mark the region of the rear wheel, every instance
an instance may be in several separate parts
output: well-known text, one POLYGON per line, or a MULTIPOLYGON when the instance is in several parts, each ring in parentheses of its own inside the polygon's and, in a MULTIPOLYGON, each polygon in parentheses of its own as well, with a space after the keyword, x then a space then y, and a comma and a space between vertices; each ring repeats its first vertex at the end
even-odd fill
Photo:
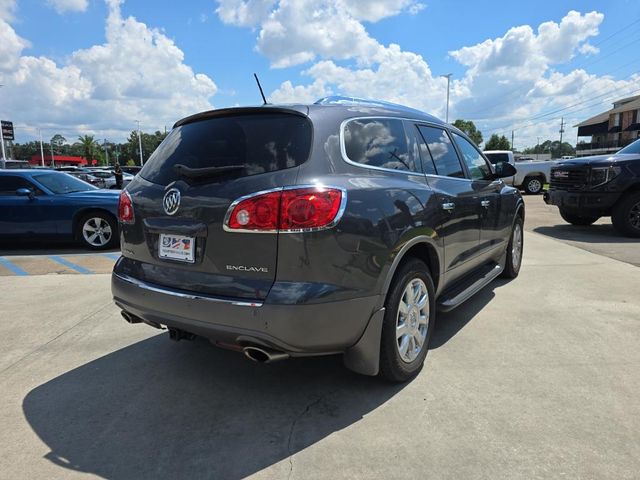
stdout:
POLYGON ((632 237, 640 237, 640 192, 634 192, 622 198, 614 207, 612 213, 612 221, 614 228, 624 235, 632 237))
POLYGON ((85 247, 95 250, 100 250, 115 247, 118 238, 117 223, 114 217, 107 213, 99 212, 93 212, 82 217, 78 223, 78 237, 85 247))
POLYGON ((394 382, 403 382, 415 376, 423 366, 435 320, 435 290, 427 264, 417 259, 409 259, 397 272, 390 289, 385 304, 386 308, 382 331, 381 345, 380 368, 381 375, 388 380, 394 382))
POLYGON ((543 187, 544 183, 544 179, 541 177, 526 177, 523 185, 525 192, 529 194, 538 194, 542 192, 543 187))
POLYGON ((586 226, 592 224, 600 218, 599 216, 582 216, 575 213, 569 212, 563 209, 560 209, 559 212, 562 218, 567 222, 573 225, 580 226, 586 226))

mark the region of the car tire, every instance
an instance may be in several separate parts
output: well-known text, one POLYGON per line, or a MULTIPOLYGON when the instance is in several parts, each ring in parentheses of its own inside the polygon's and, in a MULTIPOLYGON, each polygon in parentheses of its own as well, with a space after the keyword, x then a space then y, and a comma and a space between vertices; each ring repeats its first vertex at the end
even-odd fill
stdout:
POLYGON ((119 234, 117 221, 110 213, 95 211, 82 216, 77 223, 77 227, 76 236, 84 247, 93 250, 102 250, 116 247, 118 242, 119 234))
POLYGON ((518 276, 521 267, 524 249, 524 238, 523 221, 521 217, 517 216, 514 223, 505 255, 505 265, 501 276, 504 278, 514 279, 518 276))
POLYGON ((587 226, 592 224, 600 218, 599 216, 581 216, 577 214, 569 212, 563 209, 559 209, 559 212, 562 218, 568 223, 578 226, 587 226))
POLYGON ((623 235, 631 237, 640 237, 640 192, 636 191, 626 195, 616 203, 613 209, 611 218, 614 228, 623 235))
POLYGON ((542 193, 544 184, 544 178, 538 176, 534 177, 526 177, 523 183, 523 187, 526 193, 531 194, 538 194, 542 193))
POLYGON ((382 377, 391 382, 404 382, 417 375, 424 363, 435 321, 435 288, 427 265, 418 259, 412 258, 405 262, 396 273, 385 302, 385 313, 383 323, 381 340, 380 371, 382 377))

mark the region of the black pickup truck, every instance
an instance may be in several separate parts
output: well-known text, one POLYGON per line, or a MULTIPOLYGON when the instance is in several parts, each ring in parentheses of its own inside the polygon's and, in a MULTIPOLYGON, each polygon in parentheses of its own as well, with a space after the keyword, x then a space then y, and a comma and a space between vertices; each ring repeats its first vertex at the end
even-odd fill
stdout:
POLYGON ((624 235, 632 237, 640 237, 640 139, 612 155, 596 156, 573 159, 559 164, 551 169, 550 188, 544 195, 544 200, 547 204, 558 206, 562 219, 574 225, 590 225, 601 217, 611 217, 614 228, 624 235))

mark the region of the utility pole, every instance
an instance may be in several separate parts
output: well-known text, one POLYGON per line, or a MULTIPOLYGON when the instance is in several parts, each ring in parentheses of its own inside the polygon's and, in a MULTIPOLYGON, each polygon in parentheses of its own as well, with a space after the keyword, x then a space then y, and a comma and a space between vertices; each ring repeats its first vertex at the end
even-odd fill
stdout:
POLYGON ((560 134, 560 140, 558 150, 559 150, 558 155, 560 158, 562 151, 562 142, 564 130, 564 121, 562 116, 561 118, 561 124, 559 132, 560 134))
POLYGON ((449 123, 449 108, 450 88, 450 79, 452 75, 451 73, 445 75, 441 75, 441 77, 446 78, 447 78, 447 87, 446 106, 446 123, 449 123))
POLYGON ((514 151, 515 151, 514 144, 514 130, 512 130, 511 135, 511 150, 514 151))
POLYGON ((44 159, 44 155, 43 146, 41 129, 38 129, 39 135, 40 146, 41 160, 41 166, 43 167, 45 166, 44 159))
POLYGON ((50 146, 51 158, 50 167, 53 168, 55 167, 54 154, 53 146, 52 142, 50 142, 50 146))
MULTIPOLYGON (((3 134, 1 126, 0 127, 0 142, 1 146, 2 160, 6 160, 6 157, 4 139, 3 134)), ((0 83, 0 87, 2 87, 5 85, 1 85, 0 83)))
POLYGON ((140 121, 138 120, 136 120, 138 128, 139 151, 140 161, 140 165, 142 166, 144 165, 142 147, 141 137, 140 126, 140 121))
POLYGON ((536 154, 536 160, 539 160, 539 149, 540 141, 540 137, 537 137, 537 141, 536 154))
POLYGON ((3 134, 1 126, 0 127, 0 142, 1 146, 2 160, 6 160, 5 146, 3 134))

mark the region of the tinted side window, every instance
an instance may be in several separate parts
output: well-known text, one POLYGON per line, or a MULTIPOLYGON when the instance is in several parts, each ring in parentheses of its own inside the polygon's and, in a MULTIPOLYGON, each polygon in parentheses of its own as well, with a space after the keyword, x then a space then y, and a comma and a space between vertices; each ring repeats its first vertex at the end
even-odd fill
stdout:
POLYGON ((307 118, 291 114, 263 113, 259 114, 233 115, 200 120, 180 126, 174 129, 153 153, 140 172, 141 176, 151 182, 165 185, 179 178, 173 166, 180 164, 193 169, 213 167, 244 166, 243 170, 234 175, 247 176, 295 167, 305 162, 308 158, 311 150, 312 130, 311 122, 307 118))
POLYGON ((408 140, 402 120, 396 119, 386 119, 370 118, 349 121, 344 128, 344 138, 346 154, 349 160, 369 166, 408 171, 421 172, 417 151, 409 150, 408 145, 408 140))
POLYGON ((465 178, 461 163, 449 136, 447 132, 440 128, 424 126, 418 126, 419 130, 427 144, 428 150, 434 162, 437 175, 461 178, 465 178))
POLYGON ((36 190, 32 184, 26 179, 20 176, 8 175, 0 175, 0 196, 12 196, 16 195, 16 190, 20 188, 28 188, 35 191, 36 190))
POLYGON ((434 163, 428 148, 421 135, 418 130, 416 125, 406 125, 406 129, 411 129, 414 135, 413 136, 414 140, 417 144, 419 155, 421 159, 424 174, 436 174, 436 171, 434 163))
POLYGON ((476 147, 463 137, 455 133, 453 133, 456 142, 462 154, 463 160, 467 166, 471 177, 474 180, 489 180, 493 177, 491 171, 486 161, 476 147))

